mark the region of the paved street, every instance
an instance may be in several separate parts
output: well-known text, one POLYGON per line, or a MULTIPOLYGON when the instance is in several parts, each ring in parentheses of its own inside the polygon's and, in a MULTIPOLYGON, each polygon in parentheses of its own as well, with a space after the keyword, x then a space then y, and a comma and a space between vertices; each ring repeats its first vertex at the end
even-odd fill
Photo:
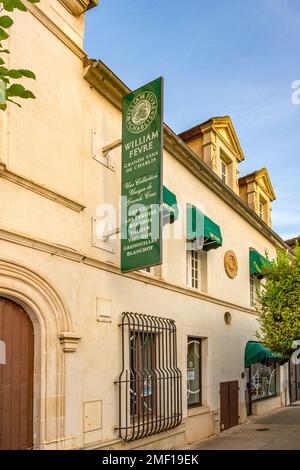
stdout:
POLYGON ((190 447, 191 449, 204 450, 296 450, 300 450, 300 401, 295 404, 260 418, 253 418, 252 416, 246 424, 232 428, 214 437, 202 441, 197 444, 190 447))

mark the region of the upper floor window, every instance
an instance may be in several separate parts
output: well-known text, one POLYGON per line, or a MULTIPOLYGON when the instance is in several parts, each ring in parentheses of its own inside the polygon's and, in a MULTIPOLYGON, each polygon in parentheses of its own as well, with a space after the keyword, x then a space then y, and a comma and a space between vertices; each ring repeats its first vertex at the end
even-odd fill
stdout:
POLYGON ((139 271, 144 274, 145 273, 151 275, 149 276, 161 277, 162 273, 161 265, 156 265, 158 266, 146 267, 139 270, 139 271))
POLYGON ((250 306, 254 308, 257 303, 258 299, 258 294, 261 290, 261 280, 256 274, 252 273, 251 275, 250 273, 250 306))
POLYGON ((146 267, 140 270, 143 272, 145 272, 150 274, 154 274, 154 269, 151 267, 146 267))
POLYGON ((199 289, 201 280, 200 252, 195 250, 187 250, 187 283, 188 287, 193 287, 191 288, 199 289))
POLYGON ((221 161, 221 178, 223 182, 227 184, 228 177, 227 172, 228 168, 227 170, 227 165, 222 159, 221 161))
POLYGON ((265 222, 268 223, 269 215, 269 211, 267 201, 261 198, 259 200, 258 210, 258 214, 261 219, 265 222))
POLYGON ((264 219, 264 205, 262 201, 260 201, 259 204, 259 217, 262 219, 264 219))

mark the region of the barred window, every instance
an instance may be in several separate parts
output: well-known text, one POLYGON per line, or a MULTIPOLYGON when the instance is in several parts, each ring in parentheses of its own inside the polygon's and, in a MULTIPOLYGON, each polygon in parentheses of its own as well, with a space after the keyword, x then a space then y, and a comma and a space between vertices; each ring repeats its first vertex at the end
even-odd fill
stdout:
POLYGON ((130 334, 130 392, 131 417, 137 416, 141 413, 155 414, 156 410, 155 405, 155 391, 156 381, 154 380, 155 376, 156 356, 156 347, 155 349, 156 338, 154 334, 150 333, 144 333, 132 331, 130 334), (139 376, 141 370, 142 371, 146 372, 141 381, 139 376))
POLYGON ((182 419, 182 378, 181 373, 177 366, 177 341, 175 321, 164 318, 125 312, 122 316, 121 330, 122 334, 122 370, 117 382, 119 403, 119 423, 118 427, 119 435, 123 440, 130 441, 171 429, 179 425, 182 419))

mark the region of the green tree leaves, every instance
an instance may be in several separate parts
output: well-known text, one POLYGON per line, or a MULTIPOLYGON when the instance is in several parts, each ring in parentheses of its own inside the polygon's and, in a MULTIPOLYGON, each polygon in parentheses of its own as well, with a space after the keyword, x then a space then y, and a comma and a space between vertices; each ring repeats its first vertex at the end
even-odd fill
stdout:
POLYGON ((23 76, 27 78, 34 79, 35 81, 36 77, 35 75, 32 71, 24 69, 20 69, 18 70, 22 75, 23 76))
MULTIPOLYGON (((24 99, 35 98, 34 94, 29 90, 28 90, 22 85, 18 83, 11 83, 11 80, 16 80, 24 78, 31 79, 36 79, 35 75, 31 70, 25 69, 10 69, 6 67, 4 58, 0 56, 0 110, 7 110, 7 102, 11 102, 20 107, 20 104, 11 99, 12 97, 16 97, 24 99)), ((0 54, 9 54, 9 51, 3 47, 1 42, 6 40, 9 36, 7 31, 14 23, 10 16, 6 15, 2 15, 0 18, 0 54)), ((16 9, 22 11, 27 11, 26 5, 20 0, 0 0, 0 15, 3 10, 11 12, 16 9)), ((31 4, 39 3, 40 0, 28 0, 31 4)))
POLYGON ((259 299, 261 304, 261 311, 259 315, 260 330, 257 334, 258 338, 264 342, 272 351, 284 354, 290 354, 292 349, 292 344, 294 340, 300 339, 300 249, 297 245, 294 258, 287 251, 279 250, 275 259, 271 267, 266 270, 264 287, 262 291, 259 295, 259 299))
POLYGON ((4 29, 0 27, 0 41, 7 39, 9 36, 4 29))
POLYGON ((13 21, 9 16, 3 15, 5 16, 0 17, 0 27, 8 29, 6 28, 8 28, 12 26, 13 25, 13 21))
POLYGON ((26 99, 31 98, 35 98, 35 97, 31 91, 25 89, 23 85, 19 84, 14 84, 7 88, 7 96, 10 97, 20 97, 26 99))
POLYGON ((0 77, 8 77, 18 79, 24 77, 32 79, 36 79, 35 75, 32 71, 24 69, 8 69, 2 66, 0 66, 0 77))
MULTIPOLYGON (((15 9, 17 9, 21 11, 27 11, 27 9, 24 3, 20 0, 0 0, 0 7, 2 3, 4 10, 11 12, 15 9)), ((29 0, 27 1, 33 4, 36 3, 39 3, 39 0, 29 0)))

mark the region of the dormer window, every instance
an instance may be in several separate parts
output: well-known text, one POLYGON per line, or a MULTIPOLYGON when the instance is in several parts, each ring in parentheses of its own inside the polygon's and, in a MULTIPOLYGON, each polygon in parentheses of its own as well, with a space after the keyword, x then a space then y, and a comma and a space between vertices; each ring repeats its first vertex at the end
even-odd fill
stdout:
POLYGON ((264 201, 261 197, 259 200, 258 210, 258 214, 260 218, 264 221, 266 221, 266 201, 264 201))
POLYGON ((227 184, 227 165, 222 159, 221 161, 221 178, 224 183, 227 184))
POLYGON ((239 179, 240 197, 257 215, 266 224, 271 228, 271 204, 276 198, 268 173, 266 167, 253 172, 239 179))
POLYGON ((263 218, 263 203, 261 200, 259 203, 259 216, 262 220, 263 218))

